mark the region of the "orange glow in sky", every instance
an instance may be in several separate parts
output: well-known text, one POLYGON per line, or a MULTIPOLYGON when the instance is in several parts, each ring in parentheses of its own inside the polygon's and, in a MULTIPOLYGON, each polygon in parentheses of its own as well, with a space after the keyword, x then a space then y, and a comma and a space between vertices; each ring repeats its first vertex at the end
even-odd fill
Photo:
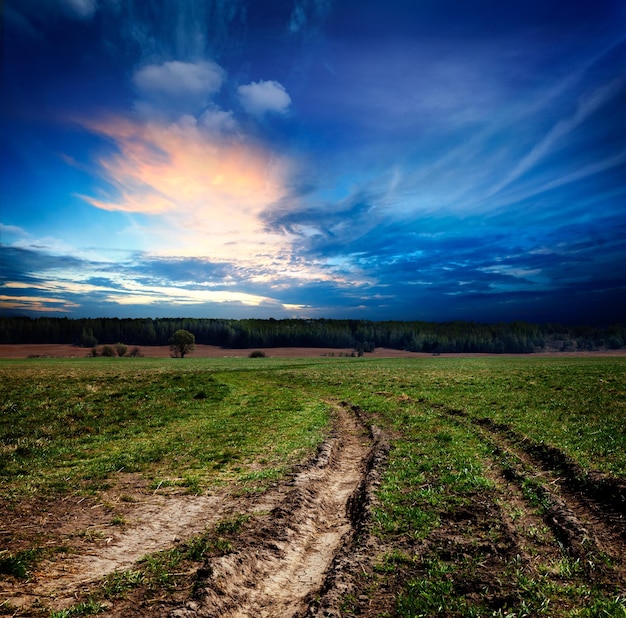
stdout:
POLYGON ((82 196, 87 202, 100 209, 154 216, 152 220, 142 224, 143 233, 152 239, 154 245, 149 248, 157 253, 183 255, 211 255, 214 259, 237 260, 251 259, 288 246, 288 239, 280 234, 264 232, 259 216, 286 195, 285 182, 290 166, 289 162, 237 137, 226 139, 203 130, 191 117, 170 125, 155 123, 135 123, 119 118, 88 124, 89 129, 113 141, 119 152, 99 159, 104 177, 115 189, 117 194, 104 197, 82 196))

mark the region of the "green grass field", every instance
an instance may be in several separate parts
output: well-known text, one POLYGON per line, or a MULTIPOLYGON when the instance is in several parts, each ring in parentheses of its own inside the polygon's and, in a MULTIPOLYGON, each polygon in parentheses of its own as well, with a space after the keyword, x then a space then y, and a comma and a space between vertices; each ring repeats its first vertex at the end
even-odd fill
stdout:
MULTIPOLYGON (((566 476, 587 491, 598 477, 622 488, 626 474, 626 358, 522 357, 396 359, 328 358, 294 360, 266 359, 163 359, 97 358, 0 361, 0 501, 8 510, 30 499, 59 499, 71 492, 94 496, 114 483, 119 472, 140 473, 154 487, 174 486, 194 494, 231 485, 239 491, 259 492, 313 452, 330 430, 331 402, 349 402, 390 435, 392 447, 384 467, 371 529, 388 550, 372 558, 372 570, 361 580, 361 597, 388 598, 387 616, 626 616, 624 564, 603 547, 570 547, 545 523, 554 508, 549 488, 566 476)), ((351 597, 345 599, 344 615, 364 614, 363 604, 351 597)), ((9 568, 17 556, 6 549, 0 556, 7 578, 18 574, 9 568)), ((619 508, 619 496, 607 508, 619 508)))
POLYGON ((278 474, 321 441, 328 418, 328 408, 316 398, 256 377, 253 365, 246 368, 240 363, 209 363, 184 359, 151 360, 143 359, 85 359, 77 360, 7 362, 0 364, 2 413, 0 420, 2 452, 0 498, 7 501, 40 494, 50 495, 80 489, 87 492, 100 490, 116 472, 140 472, 156 483, 188 485, 197 490, 232 479, 247 480, 253 462, 255 469, 262 468, 267 476, 278 474))

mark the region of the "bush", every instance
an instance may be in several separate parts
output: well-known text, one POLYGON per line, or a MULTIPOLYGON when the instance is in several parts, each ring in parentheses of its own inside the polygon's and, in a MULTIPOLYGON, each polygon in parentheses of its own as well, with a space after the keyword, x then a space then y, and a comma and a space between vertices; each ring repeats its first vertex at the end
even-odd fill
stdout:
POLYGON ((139 347, 135 346, 128 352, 128 356, 133 357, 143 357, 143 355, 139 347))
POLYGON ((264 358, 267 356, 265 352, 260 350, 254 350, 256 351, 252 351, 249 355, 249 358, 264 358))
POLYGON ((115 346, 116 352, 118 357, 122 357, 126 355, 128 348, 125 344, 118 342, 115 346))
POLYGON ((105 345, 104 347, 103 345, 101 352, 101 356, 106 357, 114 357, 116 354, 115 348, 113 346, 105 345))

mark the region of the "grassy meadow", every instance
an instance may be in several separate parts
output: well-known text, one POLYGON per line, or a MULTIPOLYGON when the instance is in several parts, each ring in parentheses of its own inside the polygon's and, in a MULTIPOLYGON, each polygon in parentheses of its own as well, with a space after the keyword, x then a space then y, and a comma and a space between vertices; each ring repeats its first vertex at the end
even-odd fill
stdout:
MULTIPOLYGON (((120 472, 140 474, 151 488, 173 487, 189 493, 202 493, 217 487, 233 487, 235 491, 259 492, 312 453, 329 432, 334 402, 348 402, 390 435, 391 447, 377 492, 379 501, 374 512, 373 532, 386 549, 372 558, 373 571, 363 575, 360 597, 376 597, 391 589, 391 606, 377 616, 626 616, 625 582, 615 575, 614 559, 598 550, 575 555, 551 536, 541 517, 549 510, 541 474, 531 471, 519 483, 519 504, 513 502, 514 486, 500 483, 498 471, 514 465, 521 469, 529 462, 510 462, 501 442, 518 449, 559 454, 559 463, 584 478, 590 471, 622 482, 626 476, 626 358, 523 357, 387 359, 345 358, 272 359, 165 359, 127 358, 39 359, 0 361, 0 500, 7 512, 28 500, 56 500, 73 493, 94 496, 111 486, 120 472)), ((9 578, 20 574, 7 568, 16 557, 0 547, 0 564, 9 578)), ((358 598, 345 598, 344 615, 363 614, 358 598)), ((28 577, 27 563, 20 575, 28 577)))

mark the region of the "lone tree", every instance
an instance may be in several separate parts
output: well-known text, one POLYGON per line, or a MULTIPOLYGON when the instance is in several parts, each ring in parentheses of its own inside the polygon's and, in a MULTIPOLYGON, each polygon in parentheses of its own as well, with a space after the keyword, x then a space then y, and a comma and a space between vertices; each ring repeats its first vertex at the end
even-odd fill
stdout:
POLYGON ((195 336, 187 330, 180 329, 175 332, 169 340, 170 348, 172 357, 177 358, 183 358, 187 353, 192 352, 195 348, 195 336))

